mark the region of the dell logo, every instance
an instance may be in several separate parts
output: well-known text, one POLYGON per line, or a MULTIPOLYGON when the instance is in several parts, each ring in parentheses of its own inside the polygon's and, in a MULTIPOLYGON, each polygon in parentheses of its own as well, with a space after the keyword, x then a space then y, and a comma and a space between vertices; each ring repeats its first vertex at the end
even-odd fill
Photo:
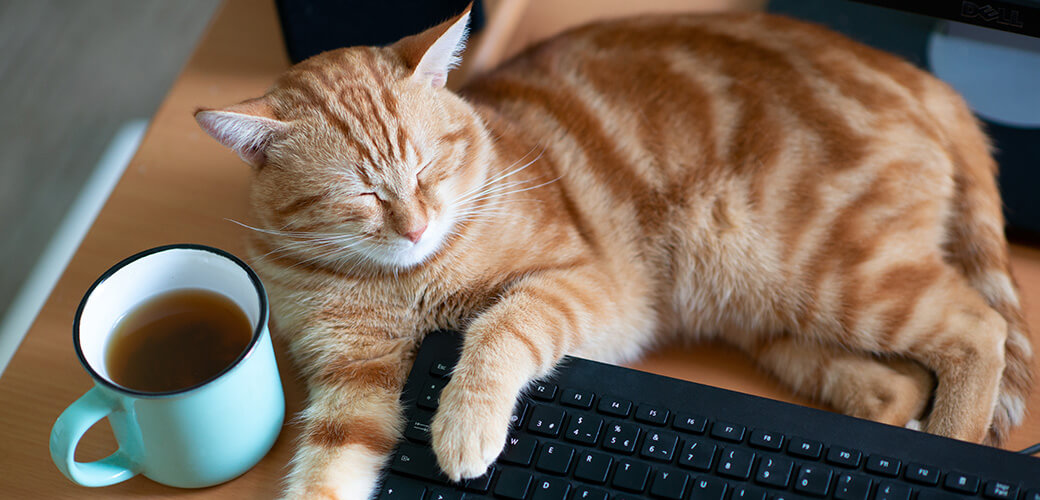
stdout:
POLYGON ((1011 7, 1003 6, 995 7, 989 4, 980 4, 972 1, 964 0, 962 4, 960 16, 966 19, 980 19, 985 22, 1005 25, 1019 28, 1023 27, 1020 11, 1011 7))

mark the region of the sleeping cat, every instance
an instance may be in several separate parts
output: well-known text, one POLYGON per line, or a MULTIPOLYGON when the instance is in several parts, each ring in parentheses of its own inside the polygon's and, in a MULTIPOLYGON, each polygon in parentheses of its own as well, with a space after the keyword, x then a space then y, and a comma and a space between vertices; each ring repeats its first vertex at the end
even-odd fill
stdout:
POLYGON ((202 128, 253 166, 252 203, 259 226, 252 240, 253 260, 271 292, 277 329, 310 390, 286 497, 367 499, 402 429, 399 394, 422 334, 442 327, 465 331, 463 352, 432 423, 432 444, 442 468, 453 480, 481 475, 503 448, 514 402, 530 380, 547 374, 566 353, 611 362, 630 360, 654 345, 678 339, 720 339, 745 351, 790 388, 851 415, 899 425, 921 418, 926 431, 969 441, 997 443, 1022 419, 1030 384, 1031 347, 1010 270, 993 162, 986 139, 962 99, 938 80, 904 62, 812 25, 758 13, 650 17, 588 25, 540 44, 453 94, 443 87, 465 41, 467 13, 387 47, 356 47, 323 53, 290 68, 264 96, 225 108, 196 112, 202 128))

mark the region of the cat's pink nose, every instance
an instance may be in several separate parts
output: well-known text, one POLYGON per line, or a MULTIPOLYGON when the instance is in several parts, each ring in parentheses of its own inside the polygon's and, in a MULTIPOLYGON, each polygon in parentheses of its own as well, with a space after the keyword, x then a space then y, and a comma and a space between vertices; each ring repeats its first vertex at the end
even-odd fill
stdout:
POLYGON ((423 226, 417 229, 407 232, 402 235, 414 243, 417 243, 427 228, 427 225, 423 225, 423 226))

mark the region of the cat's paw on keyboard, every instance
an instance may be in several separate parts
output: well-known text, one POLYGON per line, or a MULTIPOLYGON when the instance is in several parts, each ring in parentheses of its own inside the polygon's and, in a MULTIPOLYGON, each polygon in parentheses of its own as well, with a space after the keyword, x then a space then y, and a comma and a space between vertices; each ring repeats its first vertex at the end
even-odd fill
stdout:
POLYGON ((466 384, 453 382, 446 386, 440 395, 439 407, 431 426, 432 446, 440 466, 449 479, 456 481, 482 476, 502 451, 509 428, 512 405, 508 403, 514 400, 516 396, 503 394, 501 398, 489 394, 489 387, 485 385, 478 390, 471 390, 466 384))

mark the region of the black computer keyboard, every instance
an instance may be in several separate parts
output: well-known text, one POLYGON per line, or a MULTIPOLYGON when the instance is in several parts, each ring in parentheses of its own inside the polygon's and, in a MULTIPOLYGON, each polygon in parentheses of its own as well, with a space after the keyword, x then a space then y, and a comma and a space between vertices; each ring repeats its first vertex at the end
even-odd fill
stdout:
POLYGON ((567 358, 552 377, 532 385, 526 397, 518 403, 506 448, 485 476, 455 484, 443 477, 429 444, 429 424, 436 409, 439 391, 446 385, 459 352, 460 336, 440 331, 428 336, 418 353, 403 394, 408 422, 405 439, 395 452, 379 491, 379 499, 439 500, 478 499, 549 500, 709 499, 716 500, 781 500, 791 498, 832 498, 846 500, 924 500, 940 498, 1040 499, 1040 459, 850 417, 577 358, 567 358))

